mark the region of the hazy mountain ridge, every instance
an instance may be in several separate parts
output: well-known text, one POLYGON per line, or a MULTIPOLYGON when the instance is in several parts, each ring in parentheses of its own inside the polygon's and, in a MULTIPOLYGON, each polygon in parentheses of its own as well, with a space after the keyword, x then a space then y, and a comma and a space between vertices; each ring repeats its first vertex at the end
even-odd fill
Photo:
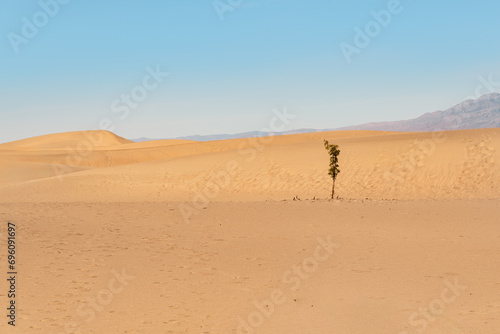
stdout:
MULTIPOLYGON (((371 130, 386 131, 419 132, 470 129, 491 128, 500 127, 500 93, 490 93, 482 96, 475 100, 467 100, 448 109, 424 114, 414 119, 386 122, 377 122, 338 128, 314 129, 305 128, 276 133, 256 131, 232 134, 196 135, 180 137, 174 138, 187 140, 204 141, 246 138, 255 137, 305 133, 340 130, 371 130)), ((153 140, 145 137, 131 140, 138 142, 153 140)))
POLYGON ((371 123, 339 128, 339 130, 370 130, 393 131, 432 131, 449 130, 472 129, 500 127, 500 93, 491 93, 483 96, 475 100, 467 100, 461 103, 443 111, 439 110, 431 113, 427 113, 414 119, 390 122, 381 122, 371 123))

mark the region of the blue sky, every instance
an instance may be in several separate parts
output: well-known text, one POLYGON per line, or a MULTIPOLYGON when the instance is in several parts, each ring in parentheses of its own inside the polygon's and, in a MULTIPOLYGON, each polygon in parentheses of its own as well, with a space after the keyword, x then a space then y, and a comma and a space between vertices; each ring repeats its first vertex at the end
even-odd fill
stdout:
POLYGON ((273 108, 286 109, 296 116, 289 128, 332 128, 367 122, 406 119, 428 112, 447 108, 474 95, 482 77, 491 76, 500 83, 499 1, 450 1, 400 0, 397 13, 391 13, 388 8, 396 8, 397 0, 306 1, 302 0, 183 0, 107 0, 64 0, 20 1, 8 0, 3 2, 0 14, 0 99, 0 143, 48 133, 93 129, 98 129, 103 118, 111 121, 117 134, 129 138, 167 138, 197 134, 232 133, 256 130, 269 126, 273 108), (115 110, 123 95, 144 92, 143 83, 150 70, 157 68, 169 74, 128 110, 127 117, 115 110), (356 26, 366 33, 367 26, 372 28, 369 45, 358 49, 348 63, 340 46, 343 42, 355 47, 356 26), (380 24, 371 12, 390 13, 390 20, 380 24), (29 30, 29 24, 39 31, 35 34, 29 30))

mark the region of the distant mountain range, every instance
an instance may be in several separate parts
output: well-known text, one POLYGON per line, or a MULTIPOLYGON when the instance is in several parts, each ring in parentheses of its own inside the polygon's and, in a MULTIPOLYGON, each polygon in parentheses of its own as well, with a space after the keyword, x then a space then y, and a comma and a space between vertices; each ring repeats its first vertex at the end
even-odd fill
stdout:
POLYGON ((354 126, 345 127, 337 130, 372 130, 395 131, 405 131, 409 132, 416 131, 429 131, 452 130, 500 127, 500 93, 492 93, 483 96, 475 100, 467 100, 453 107, 443 111, 436 111, 431 113, 427 113, 417 118, 408 120, 389 122, 370 123, 354 126))
MULTIPOLYGON (((500 93, 492 93, 482 96, 475 100, 467 100, 444 111, 439 110, 431 113, 427 113, 415 119, 387 122, 377 122, 339 128, 315 129, 299 129, 276 133, 257 131, 233 134, 199 135, 188 136, 175 138, 176 139, 182 139, 200 141, 206 141, 230 139, 244 138, 291 134, 341 130, 372 130, 387 131, 418 132, 468 129, 500 127, 500 93)), ((153 140, 145 137, 131 140, 138 142, 153 140)))

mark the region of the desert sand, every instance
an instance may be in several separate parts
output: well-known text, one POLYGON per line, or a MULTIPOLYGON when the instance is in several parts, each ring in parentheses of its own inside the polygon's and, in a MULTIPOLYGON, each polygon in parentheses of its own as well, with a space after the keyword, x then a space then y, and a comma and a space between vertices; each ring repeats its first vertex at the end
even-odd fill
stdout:
POLYGON ((0 145, 1 165, 0 185, 6 201, 65 202, 96 201, 118 202, 153 201, 193 201, 199 193, 209 201, 244 200, 275 200, 290 199, 297 194, 300 198, 327 197, 331 186, 326 170, 328 157, 321 140, 327 139, 341 146, 341 172, 337 181, 337 191, 345 198, 402 199, 488 198, 498 198, 500 194, 500 155, 500 129, 452 131, 437 133, 396 133, 373 131, 343 131, 207 142, 175 141, 166 140, 134 143, 105 131, 73 132, 37 137, 0 145))
MULTIPOLYGON (((1 333, 310 333, 333 334, 390 333, 399 334, 422 333, 496 333, 500 327, 500 152, 500 128, 429 133, 404 133, 369 131, 343 131, 206 142, 166 140, 135 143, 105 131, 73 132, 36 137, 0 145, 0 237, 5 247, 7 221, 15 222, 18 230, 18 316, 16 329, 7 326, 5 318, 0 324, 1 333), (329 200, 331 181, 327 175, 328 157, 321 140, 325 139, 340 146, 340 173, 336 185, 336 200, 329 200)), ((0 302, 6 304, 7 281, 0 284, 0 302)), ((1 270, 6 273, 6 251, 0 251, 1 270)))

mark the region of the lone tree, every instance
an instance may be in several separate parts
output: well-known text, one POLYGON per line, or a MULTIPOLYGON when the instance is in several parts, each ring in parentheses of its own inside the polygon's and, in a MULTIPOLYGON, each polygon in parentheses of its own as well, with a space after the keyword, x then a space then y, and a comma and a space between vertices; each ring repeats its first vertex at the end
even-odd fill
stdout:
POLYGON ((338 162, 338 157, 340 153, 340 151, 338 145, 330 145, 328 141, 324 139, 324 145, 330 156, 330 167, 328 173, 332 178, 333 180, 332 191, 331 196, 332 200, 334 198, 335 184, 336 178, 338 174, 339 173, 340 173, 338 162))

